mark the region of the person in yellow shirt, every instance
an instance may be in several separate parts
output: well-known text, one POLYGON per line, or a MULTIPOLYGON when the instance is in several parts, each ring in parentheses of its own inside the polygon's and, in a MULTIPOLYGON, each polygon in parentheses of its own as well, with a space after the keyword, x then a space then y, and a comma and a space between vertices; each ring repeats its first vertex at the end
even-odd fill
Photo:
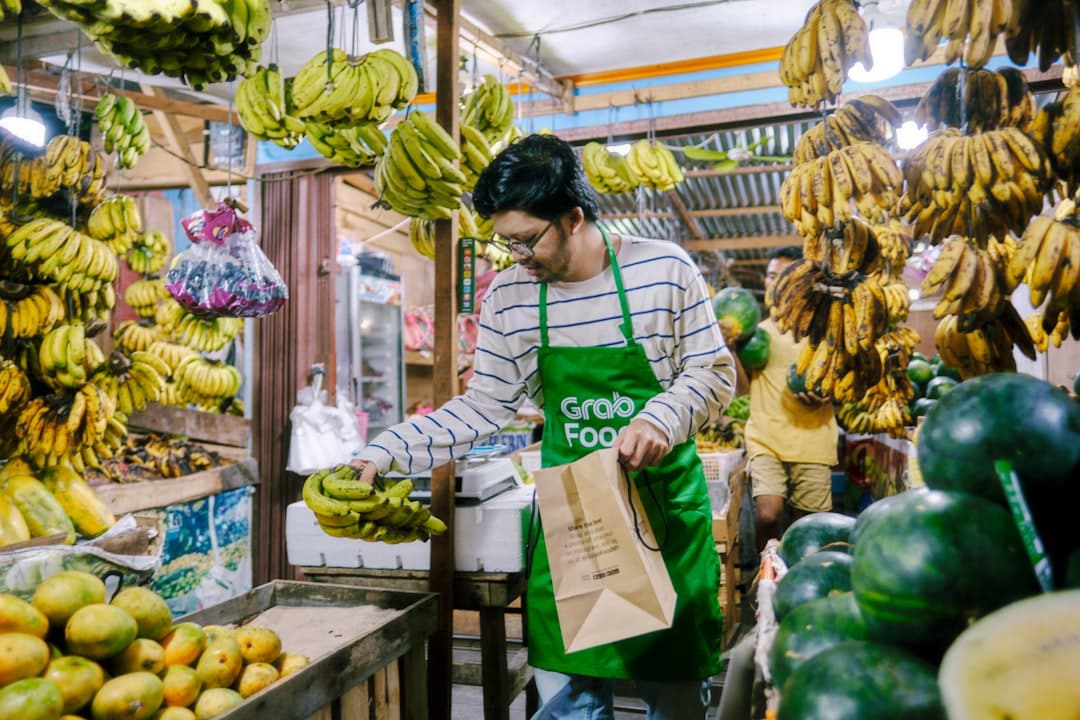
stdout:
MULTIPOLYGON (((831 400, 811 392, 793 393, 788 386, 789 373, 805 340, 796 342, 790 333, 781 333, 772 319, 767 318, 759 324, 769 335, 770 345, 768 361, 764 367, 750 373, 750 416, 745 428, 745 442, 755 507, 756 542, 759 553, 770 538, 780 538, 785 504, 790 505, 793 519, 815 512, 831 510, 831 466, 837 463, 838 428, 831 400)), ((767 307, 772 286, 787 267, 802 256, 801 247, 782 247, 771 251, 765 279, 767 307)), ((740 366, 740 375, 746 371, 740 366)))

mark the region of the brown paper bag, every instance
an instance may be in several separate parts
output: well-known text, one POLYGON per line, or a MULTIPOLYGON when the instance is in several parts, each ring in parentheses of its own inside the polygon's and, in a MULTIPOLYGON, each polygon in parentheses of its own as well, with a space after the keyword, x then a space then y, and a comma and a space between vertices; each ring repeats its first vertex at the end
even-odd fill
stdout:
POLYGON ((625 471, 618 461, 618 451, 612 448, 594 452, 571 464, 539 470, 534 473, 536 492, 551 571, 555 600, 565 651, 572 652, 672 627, 676 595, 661 554, 644 546, 641 540, 656 549, 657 543, 644 511, 636 488, 631 481, 629 499, 625 471), (630 502, 635 508, 638 528, 636 532, 630 502))

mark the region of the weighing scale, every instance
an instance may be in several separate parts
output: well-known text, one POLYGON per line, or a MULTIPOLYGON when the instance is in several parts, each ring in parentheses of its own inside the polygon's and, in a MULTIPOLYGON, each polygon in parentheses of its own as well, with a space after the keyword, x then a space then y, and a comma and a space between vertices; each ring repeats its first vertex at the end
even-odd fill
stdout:
MULTIPOLYGON (((520 478, 511 460, 498 456, 507 449, 504 445, 495 446, 478 446, 456 463, 455 494, 456 500, 460 503, 482 502, 520 484, 520 478)), ((414 488, 409 497, 429 502, 431 493, 431 473, 412 475, 387 474, 387 477, 408 477, 414 482, 414 488)))

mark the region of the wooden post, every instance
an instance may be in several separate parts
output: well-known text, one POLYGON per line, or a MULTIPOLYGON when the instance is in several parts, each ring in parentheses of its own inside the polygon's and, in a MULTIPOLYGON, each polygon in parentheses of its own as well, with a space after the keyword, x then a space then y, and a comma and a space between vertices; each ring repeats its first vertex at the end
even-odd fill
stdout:
MULTIPOLYGON (((451 463, 432 470, 431 511, 446 522, 449 530, 431 540, 430 590, 440 594, 439 627, 429 642, 429 709, 432 720, 451 720, 451 690, 453 609, 455 465, 451 463)), ((435 404, 439 406, 458 394, 456 286, 456 256, 457 212, 450 220, 437 221, 435 227, 435 334, 433 390, 435 404)), ((433 3, 437 12, 436 119, 456 141, 459 135, 458 85, 460 0, 438 0, 433 3)))

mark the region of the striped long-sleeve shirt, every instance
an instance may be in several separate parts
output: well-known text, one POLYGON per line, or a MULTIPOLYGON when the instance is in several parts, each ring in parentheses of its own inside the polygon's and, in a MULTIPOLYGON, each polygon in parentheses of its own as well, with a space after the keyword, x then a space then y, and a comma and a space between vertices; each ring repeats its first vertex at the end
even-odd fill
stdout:
MULTIPOLYGON (((701 274, 683 249, 673 243, 623 236, 618 258, 631 313, 635 338, 642 346, 663 391, 646 404, 639 414, 662 430, 673 445, 683 442, 716 418, 732 399, 736 373, 730 352, 723 343, 701 274)), ((538 283, 516 264, 495 277, 482 303, 473 377, 464 394, 455 398, 432 413, 394 426, 373 439, 359 456, 376 464, 380 472, 420 473, 459 457, 510 422, 526 397, 543 409, 544 394, 537 365, 537 352, 540 346, 538 283)), ((548 285, 548 324, 550 345, 612 347, 626 344, 620 330, 621 312, 611 268, 590 279, 548 285)))

